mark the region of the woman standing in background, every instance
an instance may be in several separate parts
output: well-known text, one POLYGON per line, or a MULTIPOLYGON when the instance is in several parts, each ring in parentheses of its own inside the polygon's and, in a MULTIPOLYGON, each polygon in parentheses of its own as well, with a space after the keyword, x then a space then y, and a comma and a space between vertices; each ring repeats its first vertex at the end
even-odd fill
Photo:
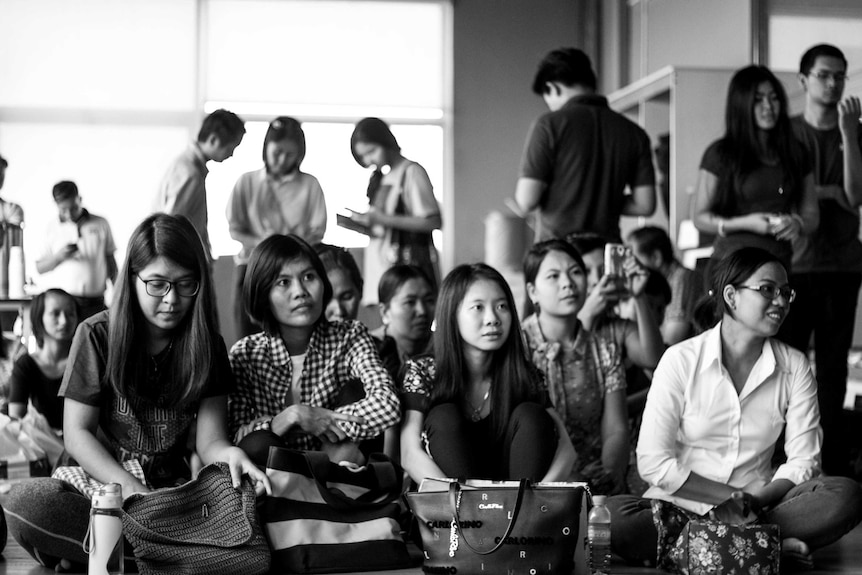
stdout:
POLYGON ((430 233, 442 225, 440 212, 429 177, 421 165, 404 157, 397 141, 386 123, 377 118, 366 118, 357 123, 351 138, 351 151, 357 163, 364 167, 375 166, 368 187, 369 210, 365 213, 355 213, 350 217, 356 222, 369 228, 370 242, 364 256, 364 270, 365 288, 363 294, 363 304, 370 305, 377 303, 377 286, 384 271, 393 265, 401 263, 415 265, 424 271, 435 289, 439 282, 438 256, 430 233))
POLYGON ((271 122, 265 135, 262 154, 265 167, 243 174, 237 181, 228 203, 226 213, 231 237, 242 244, 242 249, 236 257, 236 270, 234 290, 234 311, 238 338, 261 330, 251 322, 242 304, 242 286, 251 250, 264 239, 274 234, 295 234, 312 245, 322 241, 327 221, 325 197, 316 177, 299 170, 306 153, 305 135, 298 120, 282 115, 271 122))
POLYGON ((727 96, 724 137, 710 145, 703 156, 699 173, 694 208, 694 224, 702 233, 717 234, 711 262, 716 262, 732 251, 747 246, 759 247, 777 255, 785 269, 790 270, 792 251, 791 241, 801 234, 810 234, 818 227, 819 212, 810 162, 793 134, 789 119, 786 93, 781 83, 767 67, 749 66, 738 71, 731 80, 727 96))

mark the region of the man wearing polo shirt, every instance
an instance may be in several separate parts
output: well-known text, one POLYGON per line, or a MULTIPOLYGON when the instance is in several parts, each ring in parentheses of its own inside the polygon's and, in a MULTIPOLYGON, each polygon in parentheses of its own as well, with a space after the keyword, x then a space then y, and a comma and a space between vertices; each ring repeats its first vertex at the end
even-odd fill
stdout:
POLYGON ((76 184, 70 181, 61 181, 53 187, 53 196, 58 208, 59 218, 51 222, 46 232, 46 244, 42 254, 36 263, 37 271, 45 276, 42 283, 45 288, 61 288, 74 297, 79 307, 79 319, 82 320, 106 308, 105 293, 109 279, 112 283, 117 278, 117 266, 114 254, 116 249, 110 226, 104 218, 92 214, 83 208, 76 184))
POLYGON ((533 83, 533 91, 542 97, 550 110, 533 124, 526 145, 514 199, 524 213, 536 209, 535 241, 564 237, 572 232, 593 232, 613 240, 620 240, 619 219, 621 215, 648 216, 655 210, 655 179, 649 137, 639 126, 609 108, 606 98, 596 94, 596 77, 586 53, 574 48, 565 48, 551 51, 541 62, 533 83))

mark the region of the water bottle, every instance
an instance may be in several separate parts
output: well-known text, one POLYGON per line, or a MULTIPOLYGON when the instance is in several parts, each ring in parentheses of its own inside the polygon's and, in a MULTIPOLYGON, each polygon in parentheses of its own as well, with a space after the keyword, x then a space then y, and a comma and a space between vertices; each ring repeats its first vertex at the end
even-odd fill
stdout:
POLYGON ((89 529, 89 553, 88 575, 124 575, 124 541, 122 533, 122 501, 121 486, 116 483, 109 483, 102 486, 93 496, 91 509, 89 529))
POLYGON ((611 515, 606 506, 606 496, 596 495, 592 497, 593 505, 588 518, 589 564, 591 575, 610 575, 611 543, 611 515))

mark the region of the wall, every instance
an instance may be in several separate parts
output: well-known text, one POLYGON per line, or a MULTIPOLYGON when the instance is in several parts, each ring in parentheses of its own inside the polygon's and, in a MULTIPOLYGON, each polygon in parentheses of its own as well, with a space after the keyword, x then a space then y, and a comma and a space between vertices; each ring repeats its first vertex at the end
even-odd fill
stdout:
POLYGON ((577 2, 569 0, 532 0, 527 8, 522 0, 456 0, 454 4, 454 109, 453 190, 443 207, 444 226, 448 228, 444 244, 444 264, 449 265, 482 260, 484 252, 483 220, 490 211, 504 209, 503 200, 513 197, 523 145, 531 122, 546 109, 542 100, 531 92, 531 83, 539 60, 550 50, 563 46, 579 46, 577 2))

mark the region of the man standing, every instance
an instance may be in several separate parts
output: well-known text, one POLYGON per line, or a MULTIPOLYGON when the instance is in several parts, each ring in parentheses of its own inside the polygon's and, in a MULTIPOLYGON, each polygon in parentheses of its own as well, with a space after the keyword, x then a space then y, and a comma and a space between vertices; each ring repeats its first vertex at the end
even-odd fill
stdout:
POLYGON ((208 233, 208 215, 205 182, 208 172, 207 161, 221 162, 231 157, 235 149, 240 143, 245 133, 244 122, 235 114, 222 108, 208 115, 204 120, 198 134, 197 141, 190 144, 184 153, 177 157, 169 167, 159 187, 155 210, 174 215, 184 215, 190 220, 200 236, 207 256, 212 257, 212 253, 208 233))
POLYGON ((117 278, 117 266, 114 255, 116 249, 110 226, 104 218, 92 214, 83 208, 76 184, 71 181, 61 181, 53 187, 53 196, 59 212, 59 218, 50 223, 46 232, 46 245, 36 264, 38 272, 46 276, 43 284, 45 288, 61 288, 74 297, 79 307, 79 319, 84 319, 106 308, 105 293, 109 279, 112 283, 117 278))
POLYGON ((563 237, 572 232, 591 232, 620 241, 619 220, 621 215, 651 215, 655 209, 655 179, 649 137, 639 126, 609 108, 606 98, 596 94, 596 78, 587 55, 574 47, 551 51, 541 62, 532 86, 533 92, 542 97, 550 110, 534 123, 526 144, 515 194, 518 207, 526 213, 538 208, 535 241, 563 237))
POLYGON ((842 99, 846 78, 847 61, 842 52, 834 46, 823 44, 810 48, 801 58, 799 80, 806 94, 804 113, 791 119, 796 136, 807 146, 814 168, 814 175, 820 210, 820 226, 813 234, 801 237, 794 243, 791 284, 798 292, 789 316, 791 344, 806 352, 813 332, 821 423, 824 433, 822 460, 824 472, 835 475, 849 475, 849 446, 842 428, 843 405, 848 374, 847 356, 852 343, 858 294, 862 278, 862 243, 858 240, 860 221, 859 208, 862 203, 862 141, 859 126, 861 101, 855 95, 842 99))

